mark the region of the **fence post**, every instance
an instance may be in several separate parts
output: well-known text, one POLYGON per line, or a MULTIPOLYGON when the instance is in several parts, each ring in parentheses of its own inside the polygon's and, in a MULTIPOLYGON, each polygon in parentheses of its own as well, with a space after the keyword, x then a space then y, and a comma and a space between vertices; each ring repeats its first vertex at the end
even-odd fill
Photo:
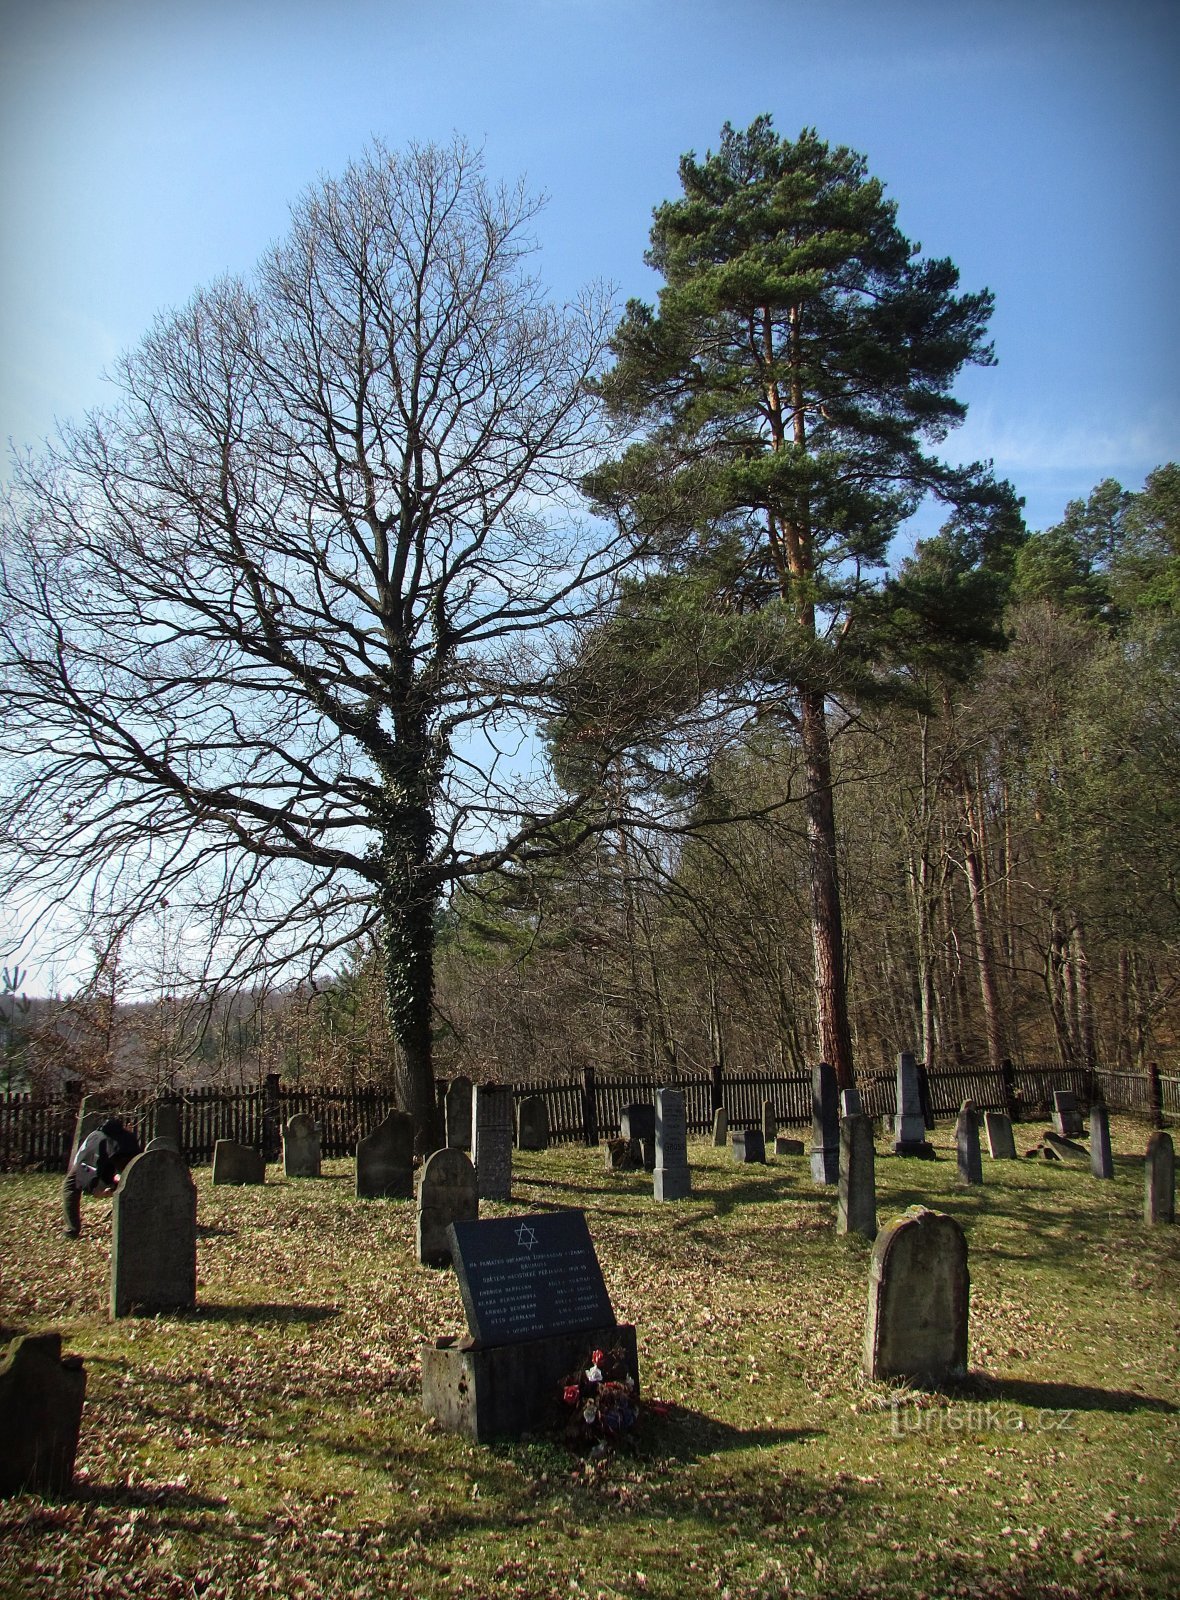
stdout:
POLYGON ((281 1153, 281 1112, 279 1095, 280 1089, 280 1074, 268 1073, 264 1079, 263 1094, 262 1133, 261 1139, 263 1160, 267 1162, 276 1161, 281 1153))
POLYGON ((930 1087, 927 1065, 923 1062, 917 1064, 917 1077, 920 1103, 925 1127, 929 1132, 935 1128, 935 1119, 930 1087))
POLYGON ((1163 1102, 1161 1077, 1158 1064, 1153 1062, 1148 1065, 1148 1099, 1151 1124, 1153 1128, 1160 1130, 1163 1126, 1163 1102))
POLYGON ((724 1107, 723 1078, 723 1063, 715 1058, 711 1065, 711 1109, 714 1113, 724 1107))
POLYGON ((1000 1068, 1005 1112, 1012 1121, 1017 1120, 1016 1076, 1012 1060, 1008 1057, 1004 1057, 1001 1061, 1000 1068))
POLYGON ((583 1104, 583 1127, 584 1141, 587 1146, 596 1147, 599 1142, 599 1124, 595 1070, 593 1066, 586 1066, 583 1072, 582 1100, 583 1104))

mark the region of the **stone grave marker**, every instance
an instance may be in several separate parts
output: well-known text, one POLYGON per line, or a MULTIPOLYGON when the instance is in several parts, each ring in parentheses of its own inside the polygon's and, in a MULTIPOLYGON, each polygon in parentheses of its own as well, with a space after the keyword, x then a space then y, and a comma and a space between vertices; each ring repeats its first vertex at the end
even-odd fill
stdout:
POLYGON ((515 1115, 513 1094, 509 1086, 489 1085, 475 1085, 472 1103, 472 1158, 476 1168, 479 1198, 505 1202, 511 1200, 512 1160, 515 1129, 515 1115))
POLYGON ((641 1142, 633 1139, 616 1138, 604 1140, 605 1164, 607 1171, 644 1171, 644 1156, 641 1142))
POLYGON ((63 1495, 71 1489, 86 1386, 85 1366, 79 1356, 61 1357, 61 1334, 51 1332, 14 1338, 0 1361, 0 1439, 0 1497, 9 1499, 25 1491, 41 1495, 63 1495))
POLYGON ((839 1119, 836 1074, 830 1064, 821 1061, 812 1071, 812 1129, 811 1172, 813 1183, 825 1185, 836 1185, 839 1179, 839 1119))
POLYGON ((933 1160, 933 1148, 926 1139, 926 1123, 923 1111, 916 1058, 909 1052, 901 1052, 898 1057, 896 1102, 897 1108, 894 1120, 894 1155, 933 1160))
POLYGON ((445 1135, 447 1147, 470 1151, 472 1132, 472 1102, 473 1088, 471 1080, 463 1075, 450 1080, 447 1088, 444 1105, 445 1135))
POLYGON ((417 1199, 416 1251, 419 1264, 446 1266, 451 1265, 451 1224, 478 1220, 478 1195, 475 1167, 466 1152, 451 1148, 445 1148, 433 1153, 425 1163, 418 1178, 417 1199))
POLYGON ((379 1198, 410 1199, 413 1193, 413 1120, 407 1112, 393 1110, 369 1134, 358 1141, 356 1153, 356 1198, 361 1199, 379 1198))
POLYGON ((861 1101, 859 1091, 856 1087, 839 1091, 839 1113, 841 1118, 861 1114, 861 1101))
POLYGON ((955 1131, 958 1179, 962 1183, 972 1185, 982 1184, 983 1180, 979 1133, 979 1118, 972 1100, 964 1100, 959 1111, 955 1131))
POLYGON ((656 1109, 652 1103, 630 1103, 622 1109, 620 1116, 620 1134, 622 1138, 641 1141, 645 1171, 654 1171, 656 1164, 656 1145, 655 1141, 656 1109))
POLYGON ((178 1154, 180 1153, 174 1141, 170 1139, 161 1137, 153 1137, 148 1142, 143 1153, 148 1153, 163 1149, 172 1151, 178 1154))
POLYGON ((728 1125, 728 1114, 722 1106, 714 1111, 713 1128, 713 1145, 717 1148, 725 1148, 728 1143, 729 1134, 728 1125))
POLYGON ((311 1116, 305 1113, 298 1113, 287 1121, 282 1130, 284 1175, 288 1178, 321 1176, 320 1145, 320 1130, 311 1116))
POLYGON ((1099 1179, 1114 1179, 1114 1173, 1110 1133, 1108 1108, 1103 1100, 1099 1098, 1093 1101, 1089 1113, 1090 1131, 1090 1161, 1092 1174, 1099 1179))
POLYGON ((181 1105, 175 1098, 165 1097, 156 1100, 153 1107, 150 1122, 152 1141, 162 1140, 168 1142, 178 1153, 182 1153, 181 1140, 181 1105))
POLYGON ((480 1442, 497 1437, 518 1437, 550 1416, 558 1386, 571 1368, 588 1359, 591 1348, 622 1348, 638 1394, 638 1368, 634 1327, 617 1325, 583 1211, 570 1210, 452 1224, 450 1231, 454 1266, 471 1337, 464 1341, 446 1340, 422 1348, 423 1407, 444 1426, 480 1442))
POLYGON ((1175 1161, 1173 1144, 1169 1133, 1158 1131, 1152 1133, 1148 1139, 1145 1158, 1145 1220, 1149 1225, 1175 1223, 1175 1161))
POLYGON ((217 1185, 258 1185, 265 1183, 265 1163, 261 1153, 252 1146, 225 1139, 215 1141, 212 1169, 212 1184, 217 1185))
POLYGON ((806 1152, 805 1142, 797 1137, 779 1134, 775 1138, 775 1156, 803 1156, 806 1152))
POLYGON ((1049 1159, 1082 1166, 1089 1165, 1090 1155, 1085 1146, 1046 1130, 1043 1136, 1043 1149, 1045 1156, 1049 1159))
POLYGON ((845 1115, 840 1124, 840 1157, 838 1202, 836 1231, 839 1235, 857 1231, 871 1241, 877 1236, 877 1225, 875 1195, 875 1155, 872 1118, 860 1113, 845 1115))
POLYGON ((1016 1149, 1011 1118, 1003 1113, 989 1111, 984 1113, 984 1128, 990 1158, 999 1160, 1016 1159, 1016 1149))
POLYGON ((687 1132, 684 1093, 679 1090, 663 1088, 657 1090, 655 1112, 655 1141, 654 1196, 657 1201, 672 1201, 688 1197, 691 1193, 691 1174, 687 1160, 687 1132))
POLYGON ((1073 1139, 1083 1135, 1083 1123, 1075 1092, 1068 1090, 1053 1091, 1053 1114, 1052 1119, 1055 1133, 1062 1138, 1073 1139))
POLYGON ((192 1308, 196 1302, 196 1189, 183 1158, 175 1151, 163 1149, 135 1157, 124 1170, 112 1204, 112 1234, 110 1307, 112 1317, 192 1308))
POLYGON ((549 1120, 547 1103, 542 1096, 529 1096, 522 1098, 517 1109, 517 1143, 519 1150, 542 1151, 549 1149, 549 1120))
POLYGON ((936 1386, 966 1376, 969 1285, 966 1238, 960 1225, 950 1216, 914 1206, 880 1230, 872 1253, 863 1371, 871 1381, 902 1379, 918 1385, 936 1386))
POLYGON ((777 1117, 772 1099, 764 1099, 762 1103, 761 1118, 761 1128, 764 1150, 764 1160, 766 1149, 773 1150, 774 1141, 777 1133, 777 1117))
POLYGON ((731 1136, 731 1152, 735 1162, 746 1164, 755 1163, 766 1164, 766 1148, 764 1134, 761 1128, 733 1129, 731 1136))

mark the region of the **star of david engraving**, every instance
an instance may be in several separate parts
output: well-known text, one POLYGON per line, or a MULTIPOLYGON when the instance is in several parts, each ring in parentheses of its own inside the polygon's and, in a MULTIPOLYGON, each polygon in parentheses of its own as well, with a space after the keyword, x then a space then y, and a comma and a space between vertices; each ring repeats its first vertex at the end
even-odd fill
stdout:
POLYGON ((516 1231, 516 1237, 521 1247, 531 1250, 536 1240, 535 1230, 526 1223, 522 1223, 516 1231))

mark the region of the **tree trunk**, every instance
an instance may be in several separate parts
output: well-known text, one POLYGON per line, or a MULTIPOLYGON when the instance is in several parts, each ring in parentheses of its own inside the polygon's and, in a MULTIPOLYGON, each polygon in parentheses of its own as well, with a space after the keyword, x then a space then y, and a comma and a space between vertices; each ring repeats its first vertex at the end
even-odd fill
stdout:
POLYGON ((398 1090, 414 1122, 414 1152, 424 1158, 443 1146, 434 1080, 432 1042, 436 889, 424 871, 433 823, 428 807, 395 804, 382 836, 383 883, 381 888, 382 940, 386 1002, 392 1033, 403 1054, 398 1071, 398 1090))
POLYGON ((801 695, 801 723, 807 782, 806 809, 819 1058, 832 1064, 839 1087, 850 1088, 854 1085, 853 1059, 847 1012, 842 922, 839 891, 829 742, 823 693, 805 689, 801 695))
POLYGON ((970 892, 970 906, 976 951, 976 959, 984 1017, 989 1067, 997 1073, 1006 1054, 1002 1022, 1002 1011, 989 926, 984 863, 986 845, 982 817, 973 785, 963 764, 955 761, 954 780, 960 799, 964 824, 964 864, 970 892))

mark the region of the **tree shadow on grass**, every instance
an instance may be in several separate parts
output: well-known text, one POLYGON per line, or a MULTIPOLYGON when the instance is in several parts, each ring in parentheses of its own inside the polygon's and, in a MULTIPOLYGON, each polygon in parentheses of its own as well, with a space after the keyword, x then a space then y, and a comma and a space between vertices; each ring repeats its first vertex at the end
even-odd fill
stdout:
POLYGON ((333 1319, 340 1314, 338 1307, 291 1304, 202 1304, 178 1314, 179 1320, 191 1322, 209 1322, 283 1325, 300 1324, 310 1325, 333 1319))
POLYGON ((238 1229, 221 1227, 210 1225, 198 1224, 195 1231, 198 1238, 236 1237, 238 1229))
POLYGON ((741 1428, 688 1407, 672 1404, 656 1412, 649 1408, 644 1424, 643 1454, 660 1454, 684 1462, 744 1449, 763 1449, 785 1444, 798 1443, 822 1436, 824 1430, 804 1427, 794 1428, 768 1426, 741 1428))
POLYGON ((1097 1411, 1125 1413, 1146 1411, 1171 1415, 1180 1414, 1180 1407, 1171 1401, 1131 1391, 1108 1389, 1065 1382, 998 1378, 974 1372, 960 1388, 967 1394, 1047 1411, 1097 1411))

